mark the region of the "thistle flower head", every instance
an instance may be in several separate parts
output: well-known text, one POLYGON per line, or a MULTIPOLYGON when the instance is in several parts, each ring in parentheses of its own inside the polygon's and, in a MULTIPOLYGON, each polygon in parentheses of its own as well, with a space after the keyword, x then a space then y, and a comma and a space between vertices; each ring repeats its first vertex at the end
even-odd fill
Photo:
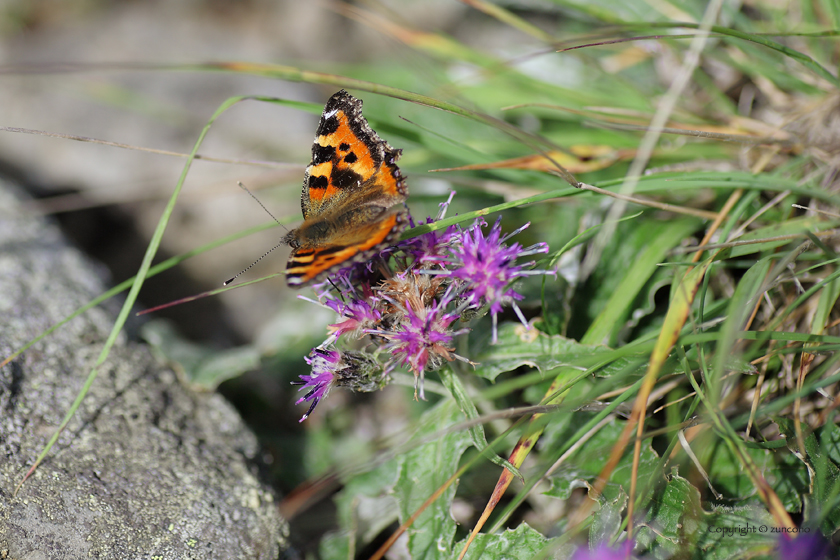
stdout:
POLYGON ((515 303, 524 297, 513 288, 512 283, 519 278, 535 274, 552 274, 552 271, 536 271, 528 269, 534 262, 517 264, 517 258, 538 253, 548 253, 548 244, 540 243, 526 249, 517 243, 507 246, 504 241, 527 228, 528 223, 509 235, 501 237, 501 216, 485 236, 483 230, 486 224, 483 219, 479 219, 461 236, 461 243, 450 249, 450 264, 455 265, 448 274, 462 281, 465 287, 462 295, 470 306, 479 307, 489 304, 489 310, 493 318, 493 342, 497 340, 496 323, 496 316, 501 311, 504 304, 511 304, 526 327, 527 323, 515 303))
POLYGON ((396 363, 407 367, 415 376, 415 398, 419 389, 420 398, 425 399, 423 384, 425 371, 439 368, 444 361, 451 361, 454 357, 454 348, 448 347, 457 333, 450 329, 451 324, 459 317, 455 314, 447 313, 446 309, 451 299, 450 290, 437 300, 426 304, 423 300, 423 293, 415 287, 414 291, 408 292, 403 300, 394 304, 402 309, 403 319, 394 331, 382 334, 388 341, 387 348, 391 350, 396 363))
POLYGON ((299 404, 305 401, 311 402, 310 407, 300 420, 301 423, 311 414, 319 402, 325 398, 333 386, 343 386, 359 392, 369 392, 382 388, 385 380, 381 374, 381 369, 371 357, 359 352, 347 351, 341 352, 333 349, 315 348, 305 360, 312 368, 311 374, 300 376, 300 381, 292 382, 293 385, 301 385, 300 391, 308 389, 310 390, 294 404, 299 404))
POLYGON ((313 412, 318 403, 326 397, 336 380, 336 369, 341 363, 341 354, 336 351, 327 351, 316 347, 305 360, 312 368, 311 374, 300 376, 301 381, 292 382, 293 385, 301 385, 300 391, 308 389, 307 394, 297 400, 295 404, 300 404, 305 401, 311 402, 310 407, 300 420, 301 423, 313 412))
POLYGON ((376 307, 376 301, 371 295, 368 299, 351 299, 345 302, 338 299, 326 300, 325 305, 336 312, 340 316, 340 321, 327 327, 332 337, 337 338, 347 333, 351 338, 358 338, 364 334, 364 330, 371 328, 381 319, 382 314, 376 307))
MULTIPOLYGON (((486 232, 487 223, 480 219, 466 230, 455 226, 431 232, 403 242, 379 255, 373 265, 347 267, 316 288, 320 305, 335 311, 339 319, 328 327, 329 337, 305 359, 312 368, 311 374, 302 376, 298 384, 309 390, 297 403, 311 402, 305 419, 334 386, 345 386, 357 391, 373 391, 381 388, 396 367, 405 367, 415 376, 415 398, 425 399, 423 385, 425 372, 437 370, 453 358, 472 363, 454 352, 453 339, 469 329, 453 329, 456 319, 467 321, 488 311, 492 314, 493 342, 497 337, 497 316, 505 305, 511 305, 525 326, 526 319, 514 302, 524 298, 515 288, 515 280, 525 276, 553 272, 532 269, 533 262, 518 263, 521 257, 549 251, 545 242, 524 249, 519 243, 506 244, 508 239, 526 228, 528 224, 503 237, 499 220, 486 232), (334 345, 351 345, 362 350, 337 350, 334 345)), ((451 201, 452 195, 441 207, 436 219, 442 219, 451 201)))

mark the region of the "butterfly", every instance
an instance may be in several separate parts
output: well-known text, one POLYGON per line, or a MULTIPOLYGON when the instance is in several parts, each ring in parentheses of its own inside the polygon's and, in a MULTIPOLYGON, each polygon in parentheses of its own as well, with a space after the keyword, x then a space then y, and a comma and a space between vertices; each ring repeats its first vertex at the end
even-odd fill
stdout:
POLYGON ((378 252, 396 242, 409 223, 408 212, 404 204, 408 195, 407 183, 396 164, 402 150, 393 148, 373 131, 362 114, 362 101, 342 90, 333 95, 327 102, 319 122, 312 148, 312 159, 305 172, 301 200, 304 223, 290 232, 281 240, 292 248, 286 268, 287 284, 291 287, 301 287, 323 279, 328 275, 352 264, 369 260, 378 252))

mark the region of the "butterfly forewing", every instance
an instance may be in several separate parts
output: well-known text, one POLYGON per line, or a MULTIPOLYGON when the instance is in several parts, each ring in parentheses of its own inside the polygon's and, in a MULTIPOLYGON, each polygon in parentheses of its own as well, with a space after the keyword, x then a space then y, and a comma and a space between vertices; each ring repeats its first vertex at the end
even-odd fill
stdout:
POLYGON ((396 162, 401 152, 391 147, 371 129, 361 112, 362 102, 342 90, 330 97, 320 119, 312 151, 312 161, 306 170, 301 201, 304 223, 285 238, 294 247, 287 266, 287 283, 291 286, 303 286, 351 263, 369 259, 377 252, 395 242, 408 223, 408 210, 391 208, 406 201, 408 190, 396 162))

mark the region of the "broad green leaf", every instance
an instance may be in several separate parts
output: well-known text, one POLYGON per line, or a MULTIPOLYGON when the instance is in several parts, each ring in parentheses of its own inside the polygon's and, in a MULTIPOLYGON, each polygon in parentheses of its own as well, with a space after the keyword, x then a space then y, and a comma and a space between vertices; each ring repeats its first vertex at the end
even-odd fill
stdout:
POLYGON ((598 355, 610 352, 609 348, 581 344, 574 340, 557 335, 547 335, 533 328, 526 330, 520 323, 503 323, 498 330, 498 342, 493 345, 488 344, 480 346, 470 357, 477 363, 475 374, 492 381, 501 373, 513 370, 521 366, 535 367, 544 373, 563 365, 571 366, 584 370, 599 362, 598 355))
MULTIPOLYGON (((806 522, 821 522, 821 530, 826 534, 832 534, 840 525, 840 465, 837 460, 840 455, 840 431, 834 423, 828 423, 820 428, 817 433, 809 433, 805 435, 806 453, 803 458, 807 466, 810 485, 814 490, 806 496, 806 522)), ((793 421, 783 418, 774 418, 775 422, 786 439, 791 451, 796 451, 798 446, 793 421)))
POLYGON ((770 554, 775 550, 778 535, 771 532, 775 526, 775 521, 764 507, 737 503, 733 505, 716 506, 710 513, 702 512, 698 519, 699 526, 692 539, 687 543, 694 552, 692 557, 705 560, 730 560, 734 558, 771 558, 770 554))
MULTIPOLYGON (((601 428, 573 457, 566 466, 561 466, 551 477, 552 486, 545 494, 563 499, 568 498, 572 489, 577 488, 589 483, 600 473, 607 461, 612 447, 623 429, 623 423, 614 420, 601 428)), ((604 494, 617 492, 618 487, 623 488, 624 494, 629 494, 632 465, 632 453, 628 452, 623 456, 614 470, 604 494)), ((657 465, 659 458, 648 441, 642 445, 638 477, 641 481, 650 477, 657 465)))
MULTIPOLYGON (((423 444, 397 458, 398 478, 393 488, 393 495, 398 503, 401 523, 406 521, 422 504, 456 472, 463 451, 472 444, 470 436, 466 431, 453 432, 440 435, 442 431, 463 420, 462 413, 452 400, 445 400, 423 414, 419 423, 420 427, 414 437, 417 442, 435 435, 434 440, 423 444)), ((452 546, 456 525, 450 513, 450 507, 458 484, 452 484, 435 502, 424 511, 408 530, 408 547, 412 560, 429 560, 450 558, 453 550, 452 546)))
POLYGON ((619 535, 621 530, 624 516, 630 498, 623 487, 609 484, 598 497, 599 508, 594 514, 590 528, 589 539, 591 545, 597 545, 597 543, 609 542, 619 535))
MULTIPOLYGON (((468 560, 530 560, 549 543, 548 539, 525 523, 521 523, 516 529, 509 529, 499 534, 479 534, 463 559, 468 560)), ((465 541, 461 541, 453 548, 457 551, 461 550, 465 541)))
POLYGON ((649 555, 655 558, 671 558, 687 548, 689 543, 696 539, 700 526, 698 519, 700 504, 699 494, 689 482, 674 473, 665 487, 647 504, 644 514, 644 524, 640 525, 637 542, 646 546, 649 555))
POLYGON ((645 508, 645 522, 639 526, 637 546, 641 545, 647 551, 645 558, 668 560, 676 557, 709 560, 726 560, 743 557, 756 558, 759 553, 770 553, 778 535, 770 534, 775 522, 764 507, 742 504, 716 507, 710 514, 702 510, 699 491, 685 479, 676 474, 675 468, 667 485, 645 508))

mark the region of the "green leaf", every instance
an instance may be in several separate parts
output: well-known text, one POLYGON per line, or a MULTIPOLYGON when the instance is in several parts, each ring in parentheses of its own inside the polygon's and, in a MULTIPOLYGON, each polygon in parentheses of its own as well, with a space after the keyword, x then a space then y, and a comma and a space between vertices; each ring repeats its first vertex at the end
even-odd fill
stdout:
MULTIPOLYGON (((471 545, 464 560, 530 560, 551 541, 525 523, 521 523, 516 529, 509 529, 499 534, 479 534, 471 545)), ((459 551, 463 548, 465 541, 461 541, 454 547, 455 551, 459 551)))
MULTIPOLYGON (((552 486, 545 494, 567 500, 572 489, 589 484, 601 471, 606 464, 612 448, 622 432, 624 423, 614 419, 601 428, 583 447, 575 456, 574 462, 558 469, 551 477, 552 486)), ((608 495, 617 495, 618 489, 623 489, 624 494, 629 494, 633 458, 631 453, 625 453, 613 471, 604 493, 608 495)), ((655 451, 651 448, 649 440, 642 444, 638 476, 641 481, 651 476, 657 466, 659 458, 655 451)))
POLYGON ((511 371, 521 366, 535 367, 544 373, 563 365, 574 366, 583 370, 597 363, 599 355, 612 351, 608 347, 585 345, 560 335, 547 335, 535 329, 526 330, 520 323, 503 323, 498 330, 498 343, 477 345, 470 357, 478 363, 475 370, 475 374, 492 381, 501 373, 511 371))
POLYGON ((777 524, 763 506, 735 504, 734 506, 718 506, 710 513, 703 512, 698 518, 699 524, 697 531, 691 535, 691 539, 686 539, 686 545, 696 551, 694 557, 706 560, 730 560, 734 558, 770 558, 769 554, 776 548, 778 534, 770 533, 777 524), (768 556, 758 556, 764 553, 768 556))
MULTIPOLYGON (((447 367, 442 369, 438 372, 444 385, 458 405, 467 420, 476 420, 479 416, 478 411, 473 402, 467 394, 466 390, 457 374, 447 367)), ((501 467, 507 469, 522 481, 523 477, 517 468, 512 465, 509 461, 498 455, 489 448, 483 424, 478 423, 468 429, 474 445, 488 460, 501 467)))
POLYGON ((352 542, 348 531, 329 533, 322 538, 319 548, 319 552, 321 560, 346 560, 355 556, 354 551, 351 550, 352 542))
POLYGON ((702 510, 699 491, 685 479, 677 475, 675 468, 666 486, 646 507, 645 522, 639 526, 637 544, 647 549, 646 558, 667 560, 684 557, 701 558, 705 560, 726 560, 745 557, 756 558, 756 553, 768 552, 775 543, 775 535, 770 532, 776 523, 763 507, 739 504, 733 507, 719 507, 709 513, 702 510), (684 556, 689 551, 693 551, 692 556, 684 556))
POLYGON ((696 489, 685 479, 673 474, 666 486, 647 505, 644 519, 645 523, 640 526, 637 542, 646 546, 650 554, 655 558, 671 558, 683 549, 686 537, 690 539, 700 530, 697 518, 700 507, 700 498, 696 489))
POLYGON ((737 286, 728 306, 727 318, 721 329, 715 356, 715 366, 708 380, 707 394, 712 403, 717 403, 720 397, 721 379, 726 372, 726 365, 731 360, 732 350, 737 339, 737 335, 744 327, 745 323, 756 303, 756 299, 761 296, 761 289, 769 271, 771 263, 770 258, 765 258, 760 260, 746 271, 737 286))
POLYGON ((813 492, 805 496, 806 510, 805 520, 812 523, 820 522, 820 529, 826 534, 833 534, 840 525, 840 465, 837 460, 840 455, 840 430, 833 422, 825 424, 817 432, 804 435, 806 452, 804 458, 798 451, 797 440, 793 421, 783 418, 774 418, 775 422, 784 436, 794 456, 805 462, 813 492))
MULTIPOLYGON (((707 465, 708 473, 716 490, 724 495, 727 500, 733 500, 742 503, 750 502, 756 504, 760 503, 754 483, 746 473, 740 460, 732 453, 732 449, 719 439, 713 444, 709 445, 707 440, 698 440, 692 447, 699 452, 698 456, 703 464, 707 465), (703 453, 703 449, 707 449, 709 453, 703 453)), ((787 511, 792 512, 801 512, 801 501, 803 493, 807 493, 807 474, 804 466, 796 464, 787 450, 781 449, 762 449, 744 446, 741 452, 748 456, 764 475, 766 479, 778 496, 787 511)), ((708 438, 717 438, 711 432, 708 438)))
POLYGON ((821 292, 811 324, 811 332, 814 334, 823 334, 828 323, 831 314, 840 295, 840 279, 835 279, 829 282, 821 292))
MULTIPOLYGON (((462 414, 453 400, 446 400, 424 413, 419 423, 420 427, 415 436, 415 440, 422 441, 431 437, 435 438, 397 457, 398 477, 392 492, 399 506, 400 519, 403 523, 456 472, 463 451, 472 444, 469 434, 463 431, 445 433, 446 429, 462 420, 462 414)), ((413 560, 428 560, 450 558, 456 525, 449 511, 458 484, 454 483, 420 515, 408 530, 408 548, 413 560)))
POLYGON ((213 390, 222 382, 259 367, 261 354, 254 346, 247 346, 224 350, 216 350, 190 342, 182 338, 168 321, 154 320, 142 326, 141 335, 150 345, 154 353, 182 376, 183 380, 195 390, 213 390))

